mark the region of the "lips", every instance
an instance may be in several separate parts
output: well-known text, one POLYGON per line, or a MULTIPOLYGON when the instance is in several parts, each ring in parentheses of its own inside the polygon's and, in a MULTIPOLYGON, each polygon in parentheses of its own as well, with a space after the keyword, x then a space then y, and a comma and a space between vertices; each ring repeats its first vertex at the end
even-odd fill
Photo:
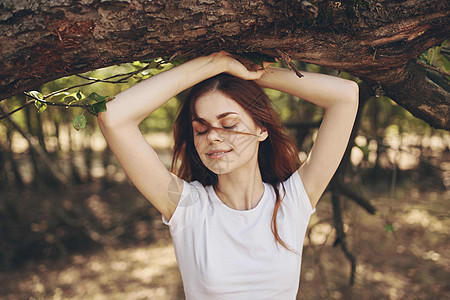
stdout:
POLYGON ((213 159, 218 158, 220 158, 233 150, 230 149, 228 150, 212 150, 206 153, 207 156, 213 159))

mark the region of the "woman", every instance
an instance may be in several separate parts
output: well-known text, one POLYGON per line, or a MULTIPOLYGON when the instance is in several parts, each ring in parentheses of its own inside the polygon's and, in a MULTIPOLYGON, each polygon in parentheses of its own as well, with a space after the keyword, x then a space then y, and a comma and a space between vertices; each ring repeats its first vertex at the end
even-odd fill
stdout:
POLYGON ((295 299, 298 289, 303 241, 310 215, 338 166, 346 147, 357 111, 358 89, 354 82, 330 76, 304 72, 302 79, 289 70, 273 68, 251 71, 224 51, 204 57, 197 58, 151 78, 121 93, 109 103, 107 112, 99 114, 99 125, 110 147, 134 184, 142 193, 162 214, 164 222, 169 225, 187 299, 295 299), (299 167, 297 151, 292 141, 283 134, 280 123, 261 87, 276 89, 307 100, 325 109, 324 117, 313 147, 306 161, 299 167), (174 164, 177 176, 167 170, 139 131, 138 126, 142 120, 172 97, 195 85, 180 111, 174 127, 175 139, 174 164))

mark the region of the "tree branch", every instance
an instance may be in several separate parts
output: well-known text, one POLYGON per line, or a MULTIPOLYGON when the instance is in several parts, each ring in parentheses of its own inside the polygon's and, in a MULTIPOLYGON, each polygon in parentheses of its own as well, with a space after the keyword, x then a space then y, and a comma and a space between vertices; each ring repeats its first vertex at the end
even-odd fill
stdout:
POLYGON ((356 259, 352 253, 349 250, 346 243, 346 235, 344 231, 342 216, 341 202, 338 195, 333 188, 332 191, 332 198, 333 216, 335 225, 336 233, 336 239, 333 245, 335 247, 339 245, 350 263, 351 269, 349 282, 350 286, 354 284, 355 275, 356 271, 356 259))
MULTIPOLYGON (((3 19, 0 23, 0 45, 9 45, 0 48, 0 100, 55 79, 117 64, 156 57, 171 57, 174 53, 184 56, 188 53, 202 55, 221 50, 232 52, 246 51, 278 56, 277 50, 282 50, 289 58, 345 71, 370 83, 388 85, 397 80, 407 62, 415 58, 429 48, 439 44, 448 36, 450 1, 434 0, 417 0, 412 7, 408 1, 384 1, 376 10, 370 5, 361 5, 359 1, 343 1, 339 6, 331 5, 329 1, 317 1, 313 3, 318 8, 318 15, 312 24, 301 8, 301 1, 257 1, 251 5, 236 1, 192 1, 180 6, 168 1, 163 4, 142 5, 134 1, 96 1, 93 5, 67 1, 37 1, 11 1, 9 6, 3 8, 3 19), (108 22, 104 22, 104 14, 108 14, 108 22)), ((436 110, 431 109, 433 102, 439 104, 439 98, 428 98, 430 104, 423 105, 420 101, 407 106, 408 97, 413 96, 409 90, 403 89, 397 102, 435 127, 442 128, 441 115, 433 115, 443 111, 442 106, 436 110)))
POLYGON ((431 65, 429 65, 423 62, 418 59, 415 59, 415 63, 416 63, 421 66, 428 69, 443 75, 446 76, 450 76, 450 73, 447 72, 443 70, 438 68, 431 65))
POLYGON ((408 110, 415 116, 426 121, 433 126, 437 128, 450 130, 450 93, 428 78, 426 72, 425 68, 413 62, 409 62, 407 66, 403 70, 400 75, 403 80, 393 83, 385 82, 382 87, 385 94, 397 103, 408 110))

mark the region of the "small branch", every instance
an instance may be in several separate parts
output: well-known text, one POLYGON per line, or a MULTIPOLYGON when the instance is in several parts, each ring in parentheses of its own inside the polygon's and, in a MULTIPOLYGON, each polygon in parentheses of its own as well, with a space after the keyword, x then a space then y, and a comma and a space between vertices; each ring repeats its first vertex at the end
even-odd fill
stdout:
POLYGON ((24 92, 25 95, 41 103, 52 106, 71 107, 75 107, 88 108, 89 106, 90 105, 80 104, 72 104, 60 103, 56 103, 44 100, 37 98, 26 92, 24 92))
POLYGON ((277 50, 278 53, 283 61, 287 64, 290 69, 294 71, 299 78, 302 78, 303 76, 303 75, 298 69, 292 61, 288 54, 280 50, 277 50))
POLYGON ((89 82, 69 87, 58 90, 51 93, 43 96, 43 99, 46 99, 59 93, 60 93, 76 88, 90 85, 94 84, 98 82, 111 83, 115 84, 118 83, 124 83, 131 77, 149 68, 149 64, 146 65, 146 66, 138 70, 132 71, 133 72, 124 73, 113 75, 103 79, 99 79, 88 77, 86 77, 82 75, 76 75, 81 78, 89 80, 92 80, 89 82), (124 76, 125 77, 118 80, 111 81, 111 79, 113 79, 118 77, 122 77, 124 76))
POLYGON ((14 110, 7 113, 6 113, 2 111, 3 116, 0 117, 0 120, 4 119, 8 117, 16 112, 21 110, 29 105, 34 103, 34 101, 27 101, 25 104, 18 108, 14 110))
POLYGON ((65 88, 55 91, 49 94, 43 96, 43 99, 46 99, 60 93, 76 88, 86 86, 91 85, 97 82, 89 82, 87 83, 81 84, 65 88))
POLYGON ((336 192, 345 196, 356 202, 357 204, 363 208, 369 213, 375 215, 376 211, 375 207, 370 204, 368 200, 363 197, 340 182, 340 180, 336 180, 333 192, 336 192))
POLYGON ((336 191, 332 190, 332 196, 333 216, 335 225, 336 233, 336 239, 333 246, 340 246, 345 255, 350 262, 351 268, 349 284, 352 285, 354 284, 356 269, 356 259, 352 253, 348 249, 346 242, 346 235, 343 228, 342 211, 339 196, 336 191))
POLYGON ((425 68, 436 72, 441 74, 445 76, 450 76, 450 73, 447 72, 431 65, 429 65, 420 61, 421 60, 417 59, 416 58, 415 63, 425 68))
POLYGON ((80 78, 92 81, 96 82, 111 83, 126 83, 127 81, 123 79, 122 79, 115 81, 110 81, 105 79, 101 79, 90 77, 85 76, 78 74, 74 76, 76 76, 80 78))

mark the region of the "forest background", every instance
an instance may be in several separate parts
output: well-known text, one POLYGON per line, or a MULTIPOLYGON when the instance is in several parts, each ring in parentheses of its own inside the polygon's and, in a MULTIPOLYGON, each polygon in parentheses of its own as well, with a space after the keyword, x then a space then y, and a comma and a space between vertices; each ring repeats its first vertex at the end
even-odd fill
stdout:
MULTIPOLYGON (((98 128, 95 115, 111 97, 132 85, 182 62, 178 59, 151 58, 61 78, 0 101, 0 224, 0 299, 183 299, 183 290, 168 231, 157 212, 134 188, 108 148, 98 128)), ((448 296, 450 263, 448 245, 449 237, 450 135, 448 131, 434 128, 417 118, 372 86, 348 73, 321 66, 285 59, 278 66, 330 74, 358 81, 361 90, 360 109, 351 140, 342 164, 320 203, 308 229, 304 250, 299 299, 442 299, 448 296)), ((311 146, 322 116, 322 110, 294 97, 267 89, 288 131, 296 140, 300 150, 300 158, 304 159, 311 146)), ((159 109, 141 124, 141 129, 166 165, 170 165, 172 141, 171 129, 182 94, 159 109)), ((445 41, 419 55, 416 61, 439 73, 448 88, 450 43, 445 41)))

